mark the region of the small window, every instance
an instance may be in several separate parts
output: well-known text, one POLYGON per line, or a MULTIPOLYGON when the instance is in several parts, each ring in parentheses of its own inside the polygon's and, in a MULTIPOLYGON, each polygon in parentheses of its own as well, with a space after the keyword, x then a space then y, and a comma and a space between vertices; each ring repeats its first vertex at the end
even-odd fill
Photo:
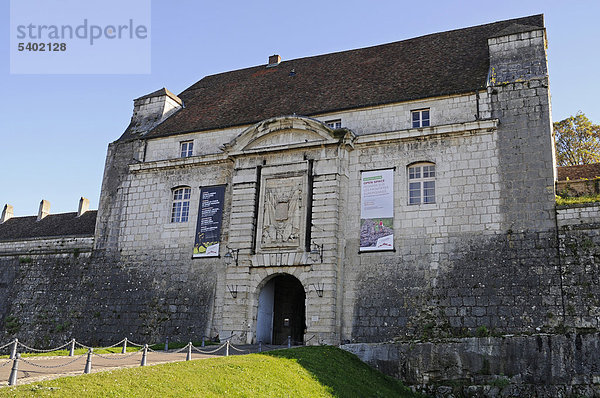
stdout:
POLYGON ((436 177, 435 165, 430 163, 423 163, 410 166, 408 169, 408 181, 409 205, 424 204, 428 204, 435 203, 435 175, 436 177))
POLYGON ((327 121, 325 122, 327 126, 333 129, 337 129, 341 128, 341 119, 339 119, 335 120, 327 121))
POLYGON ((193 156, 193 141, 184 141, 186 142, 181 142, 180 149, 180 157, 182 158, 189 157, 193 156))
POLYGON ((411 112, 412 116, 412 127, 414 128, 425 127, 430 126, 430 110, 428 109, 424 109, 420 110, 416 110, 411 112))
POLYGON ((187 187, 179 188, 173 190, 173 197, 171 218, 171 222, 174 223, 187 222, 189 217, 189 209, 191 193, 191 188, 187 187))

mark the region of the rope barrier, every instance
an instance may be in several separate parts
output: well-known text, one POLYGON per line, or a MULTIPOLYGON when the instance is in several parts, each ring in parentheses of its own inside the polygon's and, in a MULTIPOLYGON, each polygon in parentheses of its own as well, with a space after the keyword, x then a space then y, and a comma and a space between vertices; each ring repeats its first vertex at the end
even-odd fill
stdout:
POLYGON ((128 344, 134 345, 132 346, 142 347, 145 345, 143 344, 139 344, 135 343, 128 339, 128 341, 127 339, 128 344))
POLYGON ((132 357, 132 356, 140 354, 141 351, 136 351, 132 353, 127 355, 125 355, 119 354, 119 355, 115 357, 111 357, 96 353, 97 352, 93 352, 93 356, 94 355, 107 360, 114 360, 116 361, 126 359, 132 357))
MULTIPOLYGON (((125 339, 123 339, 118 342, 112 345, 98 348, 99 349, 105 349, 114 348, 122 344, 123 343, 125 339)), ((90 348, 94 348, 83 344, 76 341, 75 340, 75 344, 83 348, 89 349, 90 348)), ((129 341, 128 339, 128 343, 132 343, 129 341)))
MULTIPOLYGON (((238 352, 245 353, 250 353, 250 349, 241 349, 232 345, 230 341, 233 337, 237 336, 237 334, 233 334, 230 336, 223 339, 224 343, 218 347, 212 350, 202 350, 191 344, 191 343, 174 351, 168 351, 165 353, 173 354, 177 354, 182 352, 190 347, 195 351, 202 354, 214 354, 223 348, 228 345, 229 347, 238 352)), ((47 353, 63 349, 72 344, 89 350, 93 348, 79 342, 74 339, 70 340, 64 344, 55 348, 49 349, 37 349, 26 345, 16 339, 0 347, 1 350, 13 344, 19 345, 29 351, 41 353, 47 353)), ((142 348, 146 345, 133 342, 126 338, 125 338, 111 345, 99 349, 108 349, 117 347, 123 345, 124 341, 133 346, 142 348)), ((104 356, 100 354, 94 353, 94 355, 111 360, 119 360, 128 358, 139 353, 139 351, 132 352, 132 354, 115 358, 104 356)), ((278 349, 285 348, 287 345, 269 345, 261 342, 262 347, 269 349, 278 349)), ((158 351, 147 346, 147 351, 154 352, 158 351)), ((12 361, 9 360, 0 366, 1 367, 5 366, 12 361)), ((314 335, 305 342, 311 341, 317 335, 314 335)), ((68 363, 75 362, 79 357, 68 363)), ((33 366, 43 366, 34 364, 33 366)), ((56 367, 64 366, 63 364, 56 367)), ((24 362, 29 363, 29 361, 24 362)))
POLYGON ((120 340, 119 342, 115 343, 114 344, 109 346, 103 347, 103 349, 113 348, 118 346, 122 344, 123 343, 125 339, 120 340))
POLYGON ((224 343, 216 349, 214 350, 209 351, 205 351, 201 350, 196 347, 192 345, 192 349, 193 349, 198 352, 204 354, 210 354, 214 353, 218 351, 224 347, 225 347, 227 343, 224 343))
POLYGON ((83 348, 89 349, 93 347, 87 346, 85 345, 76 341, 75 340, 75 344, 83 348))
MULTIPOLYGON (((25 349, 33 352, 46 353, 59 350, 71 345, 71 351, 75 345, 88 349, 85 374, 91 372, 91 357, 95 355, 106 360, 119 361, 129 358, 142 353, 141 366, 145 366, 146 360, 147 352, 157 352, 156 350, 149 348, 147 344, 137 344, 125 338, 114 344, 103 348, 108 349, 129 343, 133 346, 144 348, 140 351, 135 351, 127 355, 123 351, 120 355, 110 356, 104 355, 93 352, 93 348, 80 343, 73 339, 58 347, 51 349, 37 349, 26 345, 20 342, 16 339, 0 347, 0 350, 13 345, 13 350, 19 345, 25 349)), ((251 349, 243 349, 233 346, 230 340, 237 335, 233 334, 227 338, 223 339, 224 343, 218 347, 212 350, 202 350, 194 346, 191 342, 177 350, 164 352, 170 354, 177 354, 187 350, 186 360, 190 360, 192 350, 202 354, 213 354, 226 347, 225 357, 229 355, 229 348, 241 353, 251 353, 251 349)), ((13 377, 12 372, 16 374, 16 365, 19 360, 29 365, 40 368, 52 369, 64 367, 83 359, 85 355, 79 355, 67 362, 57 365, 43 365, 24 359, 18 353, 15 359, 8 359, 4 362, 0 364, 0 369, 12 363, 14 368, 10 375, 9 386, 13 377)), ((259 352, 261 346, 270 349, 279 349, 286 348, 286 345, 281 345, 273 346, 259 342, 259 352)), ((307 343, 317 336, 314 335, 305 342, 307 343)), ((12 384, 17 384, 15 379, 12 384)))
POLYGON ((70 341, 66 343, 61 346, 51 349, 43 350, 45 349, 38 349, 27 346, 21 342, 19 340, 18 344, 27 350, 36 352, 45 353, 51 352, 53 351, 57 351, 63 348, 64 348, 70 344, 71 344, 71 341, 70 341))
POLYGON ((239 349, 234 346, 230 344, 230 348, 236 350, 234 351, 242 352, 246 352, 250 353, 251 352, 247 349, 239 349))
POLYGON ((0 350, 5 348, 9 346, 14 343, 14 341, 10 341, 10 342, 2 346, 0 346, 0 350))
POLYGON ((166 352, 166 353, 171 354, 176 354, 181 352, 187 349, 188 347, 188 345, 185 346, 177 350, 173 351, 166 352))
POLYGON ((21 357, 20 360, 23 362, 35 367, 44 368, 49 368, 47 369, 54 368, 58 368, 66 366, 71 364, 83 358, 83 356, 77 356, 72 360, 63 364, 57 365, 44 365, 36 364, 35 362, 29 361, 21 357))

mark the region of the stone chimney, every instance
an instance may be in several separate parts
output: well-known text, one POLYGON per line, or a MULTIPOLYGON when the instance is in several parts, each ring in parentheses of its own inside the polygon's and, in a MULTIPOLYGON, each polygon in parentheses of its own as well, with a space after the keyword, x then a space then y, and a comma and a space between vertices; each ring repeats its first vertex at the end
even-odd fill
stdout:
POLYGON ((42 220, 44 218, 48 215, 50 214, 50 202, 46 200, 41 200, 38 213, 37 220, 38 221, 42 220))
POLYGON ((271 67, 276 66, 281 62, 281 58, 280 55, 275 54, 271 56, 270 55, 268 59, 268 63, 267 67, 271 67))
POLYGON ((81 197, 79 201, 79 205, 77 215, 77 217, 79 217, 89 210, 89 199, 82 197, 81 197))
POLYGON ((181 99, 165 88, 163 88, 147 95, 141 97, 134 100, 134 111, 128 131, 133 134, 139 134, 143 135, 170 116, 175 112, 183 107, 183 103, 181 99))
POLYGON ((5 222, 14 216, 13 206, 5 203, 0 220, 0 224, 4 223, 5 222))

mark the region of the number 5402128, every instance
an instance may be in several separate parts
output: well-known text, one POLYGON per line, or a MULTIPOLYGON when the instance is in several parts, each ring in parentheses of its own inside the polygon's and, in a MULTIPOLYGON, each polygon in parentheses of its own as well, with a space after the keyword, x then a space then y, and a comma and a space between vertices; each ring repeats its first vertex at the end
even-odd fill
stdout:
POLYGON ((56 51, 66 51, 66 43, 50 43, 52 42, 45 43, 18 43, 18 51, 31 51, 35 52, 56 51))

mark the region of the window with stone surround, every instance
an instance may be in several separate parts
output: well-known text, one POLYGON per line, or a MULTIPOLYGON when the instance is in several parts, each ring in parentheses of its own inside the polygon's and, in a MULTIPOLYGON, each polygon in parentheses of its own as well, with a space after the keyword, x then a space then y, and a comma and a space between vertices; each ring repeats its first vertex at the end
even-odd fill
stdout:
POLYGON ((193 141, 185 141, 180 143, 180 157, 182 158, 189 157, 193 156, 193 141))
POLYGON ((423 109, 415 110, 411 111, 412 125, 413 128, 425 127, 430 126, 430 110, 428 107, 427 109, 423 109))
POLYGON ((178 223, 187 222, 189 217, 189 212, 191 192, 191 187, 181 187, 173 189, 173 196, 171 218, 171 223, 178 223))
POLYGON ((335 119, 337 120, 333 120, 327 121, 325 122, 327 126, 333 129, 337 129, 341 128, 341 119, 335 119))
POLYGON ((435 164, 426 162, 413 164, 408 167, 408 189, 409 205, 426 204, 435 203, 435 177, 436 175, 435 164))

